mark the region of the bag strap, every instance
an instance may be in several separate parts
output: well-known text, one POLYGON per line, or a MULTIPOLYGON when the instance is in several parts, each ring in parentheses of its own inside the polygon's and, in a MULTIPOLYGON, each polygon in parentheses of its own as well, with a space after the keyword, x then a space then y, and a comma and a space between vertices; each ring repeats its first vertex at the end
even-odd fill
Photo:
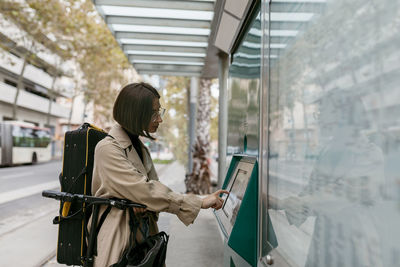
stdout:
POLYGON ((96 231, 96 232, 100 232, 99 231, 107 216, 111 210, 112 206, 108 206, 104 212, 103 213, 97 226, 96 231))
POLYGON ((80 209, 71 215, 69 215, 65 217, 61 215, 61 211, 60 214, 60 215, 55 217, 53 220, 53 224, 60 224, 62 220, 63 221, 66 220, 71 219, 79 215, 81 216, 77 218, 80 219, 84 218, 83 217, 83 208, 80 208, 80 209))
MULTIPOLYGON (((137 235, 137 231, 139 227, 140 223, 136 217, 135 215, 132 207, 130 207, 128 208, 129 216, 129 225, 131 232, 132 234, 133 232, 133 237, 136 243, 137 243, 136 237, 137 235)), ((133 244, 132 243, 132 238, 129 239, 130 243, 129 246, 130 248, 133 244)))
POLYGON ((136 243, 136 244, 139 243, 136 237, 137 237, 137 234, 138 230, 140 231, 144 239, 147 239, 145 238, 149 237, 149 223, 148 218, 142 218, 142 220, 138 219, 134 212, 132 207, 128 208, 130 220, 129 219, 129 223, 130 229, 134 236, 133 236, 136 243), (141 221, 143 222, 141 225, 141 221))
POLYGON ((101 227, 105 220, 107 216, 110 212, 112 207, 111 206, 107 206, 106 210, 103 213, 101 217, 95 230, 96 230, 95 234, 96 236, 94 240, 94 244, 95 243, 93 247, 93 255, 96 255, 97 257, 97 236, 99 232, 101 227))
POLYGON ((78 175, 73 181, 65 192, 66 192, 70 193, 71 191, 71 190, 78 180, 80 180, 80 178, 84 176, 87 172, 87 166, 85 166, 78 175))

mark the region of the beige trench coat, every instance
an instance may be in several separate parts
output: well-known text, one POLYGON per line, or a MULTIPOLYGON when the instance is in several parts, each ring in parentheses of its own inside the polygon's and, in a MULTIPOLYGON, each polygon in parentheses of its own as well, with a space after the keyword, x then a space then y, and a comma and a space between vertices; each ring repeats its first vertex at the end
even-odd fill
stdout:
MULTIPOLYGON (((158 177, 156 172, 149 151, 142 143, 143 163, 136 151, 133 147, 129 138, 121 126, 115 125, 108 133, 115 138, 107 137, 98 143, 95 149, 94 165, 92 185, 92 194, 97 197, 111 198, 112 197, 126 199, 146 205, 149 211, 153 211, 156 213, 150 213, 149 217, 150 225, 149 230, 151 235, 158 232, 157 221, 159 212, 163 211, 176 214, 181 221, 186 225, 191 224, 197 216, 201 207, 202 201, 200 198, 194 195, 184 195, 176 193, 158 181, 158 177)), ((107 267, 117 262, 122 254, 129 244, 129 236, 130 235, 128 210, 124 211, 112 208, 101 228, 98 234, 97 245, 97 255, 94 262, 94 267, 107 267)), ((102 207, 99 214, 102 214, 106 207, 102 207)))

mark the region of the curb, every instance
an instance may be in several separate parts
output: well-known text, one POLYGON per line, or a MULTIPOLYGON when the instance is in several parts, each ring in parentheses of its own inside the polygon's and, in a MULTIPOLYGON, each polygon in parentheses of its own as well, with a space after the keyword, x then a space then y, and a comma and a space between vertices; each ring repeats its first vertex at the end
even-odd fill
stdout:
POLYGON ((49 254, 42 259, 38 264, 34 265, 34 267, 41 267, 45 265, 47 263, 53 258, 56 256, 56 249, 54 250, 49 254))

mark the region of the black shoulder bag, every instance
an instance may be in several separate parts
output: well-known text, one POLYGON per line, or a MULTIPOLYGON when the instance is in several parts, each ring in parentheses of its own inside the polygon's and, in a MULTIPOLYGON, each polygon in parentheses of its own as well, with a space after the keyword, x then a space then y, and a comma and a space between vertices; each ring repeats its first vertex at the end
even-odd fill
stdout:
POLYGON ((129 246, 124 252, 120 260, 116 263, 109 267, 163 267, 165 263, 167 247, 169 236, 165 232, 161 232, 155 235, 149 236, 148 229, 149 225, 148 218, 143 218, 144 222, 143 225, 145 229, 140 228, 140 220, 134 213, 132 208, 129 208, 129 224, 132 236, 130 237, 129 242, 129 246), (137 231, 140 230, 145 240, 139 243, 136 238, 137 231), (133 245, 132 239, 136 240, 133 245))

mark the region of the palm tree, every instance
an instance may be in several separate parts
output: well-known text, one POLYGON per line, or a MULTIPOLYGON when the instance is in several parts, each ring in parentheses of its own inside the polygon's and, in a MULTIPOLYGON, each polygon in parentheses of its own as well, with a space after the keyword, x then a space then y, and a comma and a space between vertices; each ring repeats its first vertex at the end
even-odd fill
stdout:
POLYGON ((193 148, 193 164, 192 173, 186 175, 185 183, 187 192, 189 193, 202 194, 209 194, 211 188, 209 159, 208 155, 210 150, 210 128, 211 94, 210 88, 212 83, 211 79, 200 79, 200 86, 198 96, 198 103, 196 123, 197 127, 196 132, 196 142, 193 148))

